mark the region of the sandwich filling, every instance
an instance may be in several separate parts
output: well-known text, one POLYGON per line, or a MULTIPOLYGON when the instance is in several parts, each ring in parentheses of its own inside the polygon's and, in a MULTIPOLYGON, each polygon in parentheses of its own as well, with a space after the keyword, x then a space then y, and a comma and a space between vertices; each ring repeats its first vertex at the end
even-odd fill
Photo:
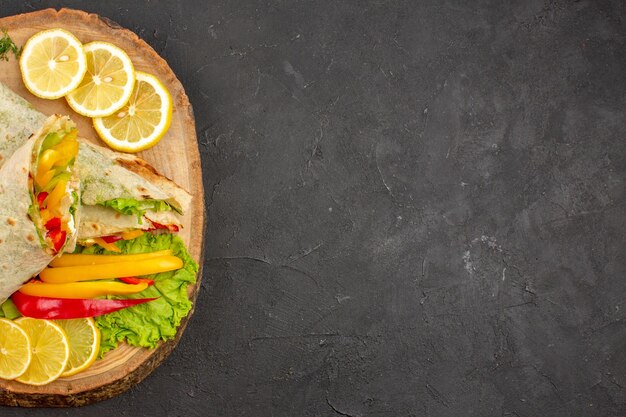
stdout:
POLYGON ((76 228, 75 214, 79 199, 76 191, 79 187, 78 182, 73 175, 72 168, 78 152, 77 130, 75 124, 67 118, 60 118, 50 129, 43 140, 39 149, 35 151, 35 162, 31 175, 32 192, 33 204, 29 213, 39 232, 43 246, 48 248, 55 254, 61 251, 67 241, 67 236, 75 234, 76 228))

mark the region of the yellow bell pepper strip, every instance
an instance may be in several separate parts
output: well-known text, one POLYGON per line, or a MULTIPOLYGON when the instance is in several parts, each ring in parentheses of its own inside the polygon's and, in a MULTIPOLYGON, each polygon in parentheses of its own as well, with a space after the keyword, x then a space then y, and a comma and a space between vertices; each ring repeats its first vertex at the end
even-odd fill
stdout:
POLYGON ((49 268, 44 269, 39 275, 41 280, 47 283, 56 284, 83 281, 109 279, 122 277, 146 275, 175 270, 182 268, 183 262, 180 258, 173 256, 163 256, 132 262, 128 262, 101 264, 94 266, 87 265, 49 268))
POLYGON ((146 253, 126 255, 97 255, 75 254, 65 254, 53 260, 50 264, 51 267, 65 267, 87 265, 95 265, 116 263, 125 262, 132 262, 159 257, 171 255, 173 250, 167 249, 169 250, 164 250, 146 253))
POLYGON ((121 252, 117 246, 112 243, 122 240, 129 240, 134 239, 140 236, 144 233, 142 230, 134 230, 136 231, 124 232, 117 234, 107 236, 103 236, 93 239, 95 243, 108 250, 116 252, 121 252))
POLYGON ((47 204, 47 208, 56 214, 61 216, 60 209, 60 203, 66 193, 67 183, 68 185, 68 180, 60 180, 49 194, 46 200, 47 204))
POLYGON ((93 238, 94 242, 103 248, 110 251, 115 252, 121 253, 121 249, 113 242, 106 242, 103 238, 99 237, 100 238, 93 238))
POLYGON ((56 163, 59 158, 59 154, 56 150, 52 149, 48 149, 41 154, 38 161, 37 173, 42 174, 50 170, 55 163, 56 163))
POLYGON ((50 210, 46 209, 42 209, 41 211, 40 209, 40 215, 41 219, 44 224, 48 222, 50 219, 54 218, 54 216, 53 214, 50 210))
POLYGON ((55 170, 44 171, 38 170, 38 172, 35 178, 35 181, 37 185, 41 188, 42 188, 53 178, 55 174, 55 170))
POLYGON ((106 314, 132 306, 142 304, 158 298, 127 299, 118 300, 100 299, 75 299, 55 298, 31 296, 18 291, 11 296, 11 299, 19 311, 23 316, 41 319, 72 319, 90 317, 95 317, 106 314))
POLYGON ((143 235, 144 231, 142 230, 133 230, 135 231, 122 232, 121 235, 122 239, 125 240, 131 240, 143 235))
POLYGON ((57 152, 58 156, 53 166, 62 166, 66 164, 73 158, 75 158, 78 152, 79 147, 78 142, 74 139, 68 139, 68 136, 66 135, 61 142, 52 149, 57 152))
MULTIPOLYGON (((78 129, 74 128, 70 128, 72 129, 67 133, 66 134, 63 139, 65 140, 72 141, 76 141, 76 140, 78 135, 78 129)), ((78 152, 78 148, 77 148, 76 152, 78 152)), ((78 146, 78 143, 76 142, 77 146, 78 146)))
POLYGON ((80 282, 76 282, 60 284, 51 284, 34 280, 23 285, 19 290, 22 293, 28 295, 42 297, 77 299, 92 298, 108 295, 125 295, 134 294, 142 291, 150 285, 146 282, 137 284, 127 284, 115 281, 80 282))

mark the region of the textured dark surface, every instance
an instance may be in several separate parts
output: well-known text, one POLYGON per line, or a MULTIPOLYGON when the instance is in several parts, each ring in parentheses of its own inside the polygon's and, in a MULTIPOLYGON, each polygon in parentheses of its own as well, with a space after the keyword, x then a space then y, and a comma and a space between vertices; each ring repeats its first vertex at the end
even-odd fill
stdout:
POLYGON ((99 13, 133 30, 165 57, 187 90, 195 109, 207 198, 208 229, 204 279, 195 314, 176 352, 142 384, 115 399, 77 410, 40 410, 0 409, 0 416, 372 416, 625 416, 626 410, 626 288, 624 198, 626 122, 626 3, 622 1, 479 1, 369 1, 55 2, 19 2, 0 0, 0 16, 52 6, 73 7, 99 13))

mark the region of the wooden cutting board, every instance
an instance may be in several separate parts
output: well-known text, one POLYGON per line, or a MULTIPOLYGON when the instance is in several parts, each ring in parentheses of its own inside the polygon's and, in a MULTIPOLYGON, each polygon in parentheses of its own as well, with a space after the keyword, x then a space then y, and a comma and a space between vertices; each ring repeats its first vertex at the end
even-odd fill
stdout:
MULTIPOLYGON (((17 45, 23 45, 29 37, 41 30, 52 28, 63 28, 68 30, 84 43, 96 40, 108 41, 124 49, 132 60, 136 69, 156 75, 168 88, 174 100, 174 110, 170 129, 158 145, 139 154, 163 174, 173 180, 193 195, 192 207, 185 215, 181 235, 191 255, 201 267, 204 229, 204 197, 200 161, 192 108, 181 84, 167 64, 150 46, 133 33, 104 18, 76 10, 63 9, 59 10, 49 9, 0 19, 0 28, 6 29, 17 45)), ((106 399, 119 394, 138 383, 154 370, 172 352, 183 332, 193 309, 182 323, 174 340, 163 343, 151 350, 123 345, 108 353, 87 370, 69 378, 63 378, 41 387, 30 386, 13 381, 0 380, 0 405, 33 407, 38 406, 79 406, 106 399)), ((39 99, 28 92, 22 83, 18 62, 11 56, 8 62, 0 61, 0 80, 31 103, 40 111, 46 114, 70 115, 77 124, 81 136, 103 146, 92 126, 91 120, 74 113, 63 99, 51 100, 39 99)), ((195 301, 201 278, 200 270, 195 285, 189 289, 190 298, 195 301)))

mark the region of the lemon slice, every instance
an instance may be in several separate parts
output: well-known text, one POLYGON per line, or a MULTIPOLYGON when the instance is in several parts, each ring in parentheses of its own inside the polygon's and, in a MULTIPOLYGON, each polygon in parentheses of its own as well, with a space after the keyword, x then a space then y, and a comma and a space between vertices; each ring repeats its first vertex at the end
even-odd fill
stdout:
POLYGON ((67 101, 74 111, 82 115, 90 117, 101 117, 111 115, 125 105, 132 93, 135 80, 135 73, 133 65, 127 54, 117 46, 106 42, 96 41, 84 45, 83 49, 86 55, 87 71, 81 83, 71 92, 66 97, 67 101))
POLYGON ((31 361, 31 347, 29 339, 26 333, 18 325, 7 319, 0 319, 0 378, 5 379, 14 379, 22 375, 27 369, 31 361))
POLYGON ((134 89, 130 99, 124 107, 111 116, 93 119, 94 126, 102 140, 115 150, 126 152, 138 152, 153 146, 158 143, 170 126, 172 115, 172 98, 165 86, 153 75, 137 71, 134 89))
POLYGON ((70 349, 69 361, 64 371, 61 376, 64 377, 74 375, 90 367, 95 361, 99 352, 100 338, 100 333, 93 318, 80 318, 82 319, 55 320, 55 323, 59 325, 65 332, 69 341, 70 349))
POLYGON ((51 29, 39 32, 31 37, 26 43, 21 54, 19 63, 22 76, 25 85, 30 92, 39 97, 47 99, 56 99, 64 96, 77 87, 81 82, 87 69, 87 63, 81 42, 73 35, 64 29, 51 29))
POLYGON ((61 327, 51 321, 22 317, 15 321, 25 332, 30 340, 31 344, 31 362, 25 373, 15 380, 26 384, 35 385, 44 385, 53 381, 61 375, 67 365, 69 357, 69 344, 65 333, 61 327))

